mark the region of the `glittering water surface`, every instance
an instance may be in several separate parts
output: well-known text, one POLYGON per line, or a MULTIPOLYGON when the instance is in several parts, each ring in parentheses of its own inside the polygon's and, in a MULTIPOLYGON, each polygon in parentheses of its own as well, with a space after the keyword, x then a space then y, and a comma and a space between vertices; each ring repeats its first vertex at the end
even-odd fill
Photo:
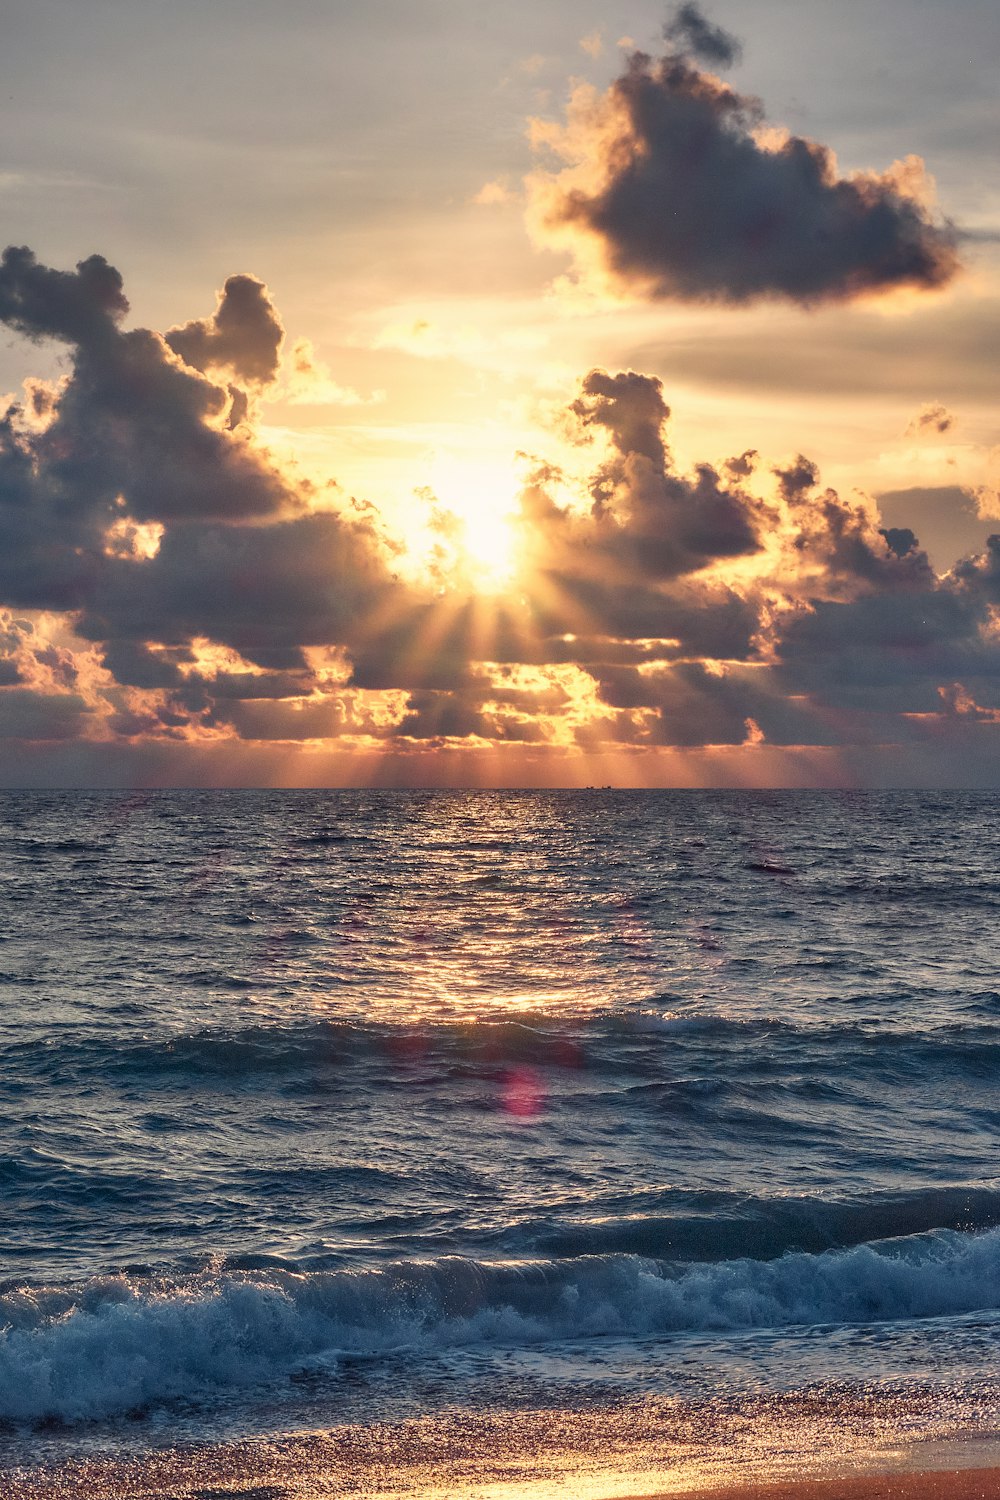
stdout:
POLYGON ((481 1409, 606 1411, 667 1402, 681 1431, 721 1429, 727 1401, 824 1399, 842 1415, 881 1394, 949 1430, 1000 1428, 993 1380, 1000 1334, 1000 1182, 997 1175, 1000 906, 1000 801, 986 794, 212 792, 146 794, 6 793, 0 802, 0 1187, 4 1209, 0 1311, 0 1439, 13 1466, 68 1444, 118 1445, 384 1423, 481 1409))

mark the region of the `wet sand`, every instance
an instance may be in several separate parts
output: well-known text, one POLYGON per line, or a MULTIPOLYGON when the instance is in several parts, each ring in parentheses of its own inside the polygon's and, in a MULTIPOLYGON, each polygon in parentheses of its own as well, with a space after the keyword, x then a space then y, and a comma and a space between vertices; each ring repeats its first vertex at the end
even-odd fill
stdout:
POLYGON ((990 1468, 860 1475, 814 1480, 784 1481, 777 1483, 752 1483, 736 1486, 711 1487, 694 1490, 665 1492, 658 1496, 645 1496, 641 1500, 1000 1500, 1000 1469, 990 1468))
POLYGON ((591 1476, 570 1475, 527 1483, 519 1476, 483 1482, 465 1474, 448 1481, 439 1473, 402 1480, 399 1474, 385 1473, 381 1485, 370 1472, 365 1477, 319 1471, 280 1474, 262 1456, 259 1463, 236 1462, 237 1474, 216 1462, 182 1460, 177 1455, 132 1466, 101 1460, 70 1465, 43 1475, 0 1475, 4 1500, 333 1500, 337 1496, 358 1500, 585 1500, 709 1500, 1000 1500, 1000 1467, 958 1468, 846 1474, 835 1477, 692 1484, 689 1478, 640 1494, 641 1478, 618 1475, 614 1483, 591 1476))
POLYGON ((464 1413, 460 1422, 446 1416, 243 1437, 234 1441, 157 1443, 153 1433, 130 1450, 95 1433, 64 1447, 62 1435, 40 1433, 26 1465, 5 1467, 0 1435, 0 1500, 347 1500, 1000 1500, 1000 1436, 990 1428, 900 1440, 899 1432, 853 1432, 841 1411, 836 1442, 828 1425, 818 1428, 782 1421, 773 1410, 726 1442, 721 1427, 694 1442, 662 1431, 664 1412, 604 1412, 585 1415, 556 1408, 549 1411, 464 1413))

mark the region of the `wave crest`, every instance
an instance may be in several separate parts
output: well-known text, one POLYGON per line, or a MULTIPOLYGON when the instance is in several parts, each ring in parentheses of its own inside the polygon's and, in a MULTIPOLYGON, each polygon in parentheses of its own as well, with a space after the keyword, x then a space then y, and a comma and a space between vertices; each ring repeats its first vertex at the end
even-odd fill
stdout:
POLYGON ((78 1288, 23 1288, 0 1298, 0 1416, 12 1421, 92 1420, 177 1399, 269 1383, 316 1359, 333 1369, 338 1357, 497 1343, 512 1345, 624 1335, 650 1337, 799 1325, 859 1323, 956 1315, 990 1306, 988 1289, 1000 1285, 1000 1230, 977 1234, 950 1231, 814 1254, 791 1252, 771 1261, 739 1260, 681 1265, 623 1255, 593 1256, 567 1260, 489 1263, 454 1257, 369 1271, 206 1273, 184 1281, 108 1278, 78 1288))

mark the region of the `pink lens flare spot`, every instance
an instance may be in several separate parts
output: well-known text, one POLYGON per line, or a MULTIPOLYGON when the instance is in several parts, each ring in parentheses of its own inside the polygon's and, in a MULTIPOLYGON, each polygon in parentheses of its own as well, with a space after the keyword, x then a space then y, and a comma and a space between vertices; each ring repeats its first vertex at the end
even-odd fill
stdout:
POLYGON ((501 1096, 503 1107, 507 1113, 521 1119, 535 1119, 544 1111, 546 1091, 543 1080, 534 1069, 522 1066, 511 1069, 503 1076, 501 1096))
POLYGON ((426 1035, 417 1031, 408 1031, 390 1035, 385 1042, 385 1051, 396 1060, 406 1061, 423 1059, 430 1050, 430 1041, 426 1035))

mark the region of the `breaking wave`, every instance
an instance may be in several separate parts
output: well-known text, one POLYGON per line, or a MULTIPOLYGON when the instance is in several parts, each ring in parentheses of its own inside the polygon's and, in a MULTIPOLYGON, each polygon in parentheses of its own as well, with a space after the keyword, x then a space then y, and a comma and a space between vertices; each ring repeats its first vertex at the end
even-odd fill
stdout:
POLYGON ((378 1270, 207 1272, 181 1280, 117 1277, 94 1280, 78 1288, 16 1288, 0 1298, 0 1417, 13 1422, 94 1420, 183 1398, 194 1399, 283 1380, 312 1365, 335 1371, 339 1359, 488 1344, 521 1345, 616 1336, 650 1337, 811 1325, 858 1324, 960 1315, 990 1306, 1000 1281, 1000 1230, 975 1234, 945 1231, 814 1254, 793 1251, 768 1261, 746 1259, 680 1264, 623 1255, 594 1255, 567 1260, 486 1262, 450 1256, 427 1262, 403 1262, 378 1270))

